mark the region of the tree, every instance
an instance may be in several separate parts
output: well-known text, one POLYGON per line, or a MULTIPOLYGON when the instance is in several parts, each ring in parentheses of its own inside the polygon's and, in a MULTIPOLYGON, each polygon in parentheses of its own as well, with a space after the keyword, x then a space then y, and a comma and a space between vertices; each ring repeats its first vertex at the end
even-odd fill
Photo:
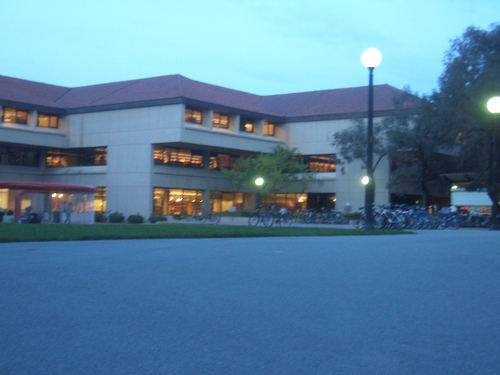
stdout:
POLYGON ((304 192, 311 182, 315 181, 315 174, 309 170, 308 166, 303 160, 296 148, 290 150, 280 146, 276 146, 271 153, 260 153, 253 157, 241 157, 237 160, 233 169, 223 169, 222 172, 227 179, 232 183, 243 187, 251 191, 258 191, 264 194, 276 194, 280 192, 304 192), (255 181, 258 177, 262 177, 266 183, 260 188, 255 185, 255 181))
MULTIPOLYGON (((351 119, 352 126, 341 131, 334 133, 330 143, 338 150, 337 163, 339 165, 351 163, 356 160, 360 160, 364 164, 366 164, 367 150, 367 133, 365 121, 361 119, 351 119)), ((373 167, 374 171, 387 152, 386 146, 383 138, 381 122, 375 122, 373 126, 373 134, 374 138, 373 149, 374 157, 375 161, 373 167)))
MULTIPOLYGON (((387 118, 375 128, 375 155, 380 159, 386 155, 390 158, 393 168, 389 183, 390 190, 416 192, 425 196, 427 202, 436 192, 440 174, 454 172, 474 173, 479 177, 471 186, 489 186, 489 193, 493 192, 491 169, 493 157, 491 144, 493 127, 491 116, 486 109, 486 101, 493 96, 500 95, 500 25, 494 25, 489 32, 472 27, 468 28, 462 36, 452 41, 450 49, 445 56, 445 69, 439 80, 439 89, 428 96, 421 96, 408 90, 395 100, 396 109, 393 115, 387 118)), ((366 148, 366 130, 358 119, 354 126, 334 135, 332 145, 338 148, 340 157, 347 163, 357 159, 365 162, 366 148)))
POLYGON ((440 125, 449 134, 454 134, 459 148, 457 169, 463 172, 475 173, 477 178, 470 187, 486 186, 491 198, 493 189, 498 189, 491 184, 492 178, 492 163, 494 156, 492 152, 492 135, 494 123, 491 115, 486 108, 486 103, 491 97, 500 95, 500 24, 491 25, 490 31, 469 27, 460 38, 453 40, 450 48, 445 57, 445 69, 439 80, 440 86, 439 91, 433 94, 432 101, 436 107, 440 125))

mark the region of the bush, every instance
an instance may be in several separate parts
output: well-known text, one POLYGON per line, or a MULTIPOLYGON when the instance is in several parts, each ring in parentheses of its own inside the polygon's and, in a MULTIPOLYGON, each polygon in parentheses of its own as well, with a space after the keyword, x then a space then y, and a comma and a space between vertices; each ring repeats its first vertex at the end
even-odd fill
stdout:
POLYGON ((108 221, 107 220, 107 216, 105 214, 101 213, 95 213, 94 222, 100 223, 108 221))
POLYGON ((155 223, 161 221, 167 221, 167 217, 159 215, 151 215, 148 220, 149 220, 150 223, 155 223))
POLYGON ((127 219, 130 224, 141 224, 144 222, 144 218, 143 216, 139 214, 134 214, 136 215, 129 215, 127 219))
POLYGON ((109 222, 114 223, 123 223, 125 219, 124 215, 122 213, 118 212, 115 212, 109 215, 109 222))

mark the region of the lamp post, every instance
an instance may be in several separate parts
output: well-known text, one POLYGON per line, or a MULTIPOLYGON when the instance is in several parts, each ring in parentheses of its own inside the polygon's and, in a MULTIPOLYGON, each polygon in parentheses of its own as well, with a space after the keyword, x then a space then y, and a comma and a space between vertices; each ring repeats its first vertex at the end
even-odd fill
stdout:
POLYGON ((367 152, 366 169, 368 181, 365 187, 365 221, 364 230, 374 230, 372 209, 374 201, 375 189, 373 174, 373 71, 382 62, 382 56, 379 50, 375 48, 368 48, 362 53, 361 58, 362 65, 369 69, 368 103, 368 119, 367 142, 367 152))
POLYGON ((491 213, 491 225, 490 230, 500 230, 500 226, 497 219, 498 211, 497 209, 498 203, 498 150, 497 146, 498 142, 498 128, 500 124, 498 124, 498 120, 500 112, 500 97, 497 96, 490 99, 487 103, 487 107, 490 112, 495 115, 496 119, 494 124, 493 143, 493 157, 492 180, 492 195, 493 201, 491 213))
POLYGON ((256 197, 256 209, 259 209, 260 207, 260 192, 261 188, 264 183, 264 179, 262 177, 258 177, 255 181, 255 185, 259 188, 258 189, 256 197))

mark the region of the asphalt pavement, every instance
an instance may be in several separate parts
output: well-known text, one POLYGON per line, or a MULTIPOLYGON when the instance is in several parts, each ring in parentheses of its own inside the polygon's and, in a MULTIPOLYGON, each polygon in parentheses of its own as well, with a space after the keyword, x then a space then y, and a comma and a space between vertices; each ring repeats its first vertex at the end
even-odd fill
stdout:
POLYGON ((228 239, 191 239, 18 243, 0 244, 0 374, 10 375, 137 374, 287 374, 500 374, 500 232, 460 229, 456 231, 423 231, 410 235, 382 236, 228 239))

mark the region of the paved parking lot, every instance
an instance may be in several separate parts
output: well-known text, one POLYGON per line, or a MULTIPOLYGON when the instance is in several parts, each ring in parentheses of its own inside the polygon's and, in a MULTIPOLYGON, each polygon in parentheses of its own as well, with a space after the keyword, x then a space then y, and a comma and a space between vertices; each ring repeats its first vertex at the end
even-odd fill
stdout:
POLYGON ((500 233, 483 230, 461 230, 455 231, 423 231, 415 235, 357 237, 149 240, 0 244, 0 374, 305 374, 500 374, 500 233))

